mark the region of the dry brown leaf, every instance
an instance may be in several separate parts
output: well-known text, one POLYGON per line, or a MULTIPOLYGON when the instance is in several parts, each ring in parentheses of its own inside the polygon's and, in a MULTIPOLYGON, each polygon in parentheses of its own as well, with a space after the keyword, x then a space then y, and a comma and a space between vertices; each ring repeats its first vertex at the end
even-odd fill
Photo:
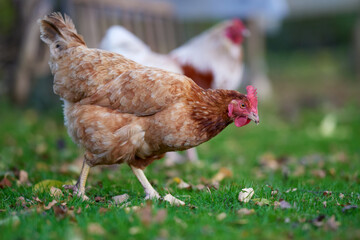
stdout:
POLYGON ((104 202, 105 201, 105 197, 97 196, 94 198, 95 202, 104 202))
POLYGON ((6 176, 0 181, 0 188, 3 189, 6 187, 11 187, 12 185, 13 184, 9 181, 11 180, 8 180, 6 176))
POLYGON ((50 189, 50 195, 53 197, 58 198, 63 196, 63 192, 58 188, 52 186, 50 189))
POLYGON ((127 201, 128 201, 128 200, 130 196, 127 194, 121 194, 123 195, 119 195, 112 197, 113 200, 116 205, 119 205, 127 201))
POLYGON ((331 196, 332 194, 332 192, 330 191, 324 191, 323 194, 323 196, 331 196))
POLYGON ((44 210, 48 210, 52 208, 57 202, 56 200, 52 200, 48 205, 44 207, 44 210))
POLYGON ((243 203, 249 202, 249 201, 252 197, 254 193, 254 192, 253 188, 245 188, 241 190, 238 196, 238 200, 241 202, 245 202, 243 203))
POLYGON ((33 200, 38 203, 42 203, 42 199, 41 201, 36 195, 36 197, 32 197, 33 200))
POLYGON ((219 171, 211 180, 211 182, 220 182, 224 179, 227 178, 231 178, 233 175, 232 171, 230 169, 223 167, 222 168, 221 167, 219 171))
POLYGON ((271 192, 272 197, 273 196, 277 195, 279 191, 277 189, 272 191, 271 192))
POLYGON ((99 235, 104 235, 105 233, 105 231, 103 227, 98 223, 89 223, 87 229, 87 230, 90 234, 99 235))
POLYGON ((195 186, 195 189, 200 190, 200 191, 206 189, 206 186, 202 184, 199 184, 195 186))
POLYGON ((68 211, 68 208, 65 206, 60 205, 58 206, 59 205, 54 205, 52 208, 56 217, 63 218, 65 217, 68 211))
POLYGON ((324 225, 324 229, 327 230, 329 230, 336 231, 340 225, 340 222, 338 222, 335 220, 335 216, 334 215, 329 218, 331 219, 328 219, 324 225))
POLYGON ((24 185, 29 183, 28 177, 28 173, 26 171, 22 170, 20 170, 19 173, 19 183, 20 185, 24 185))
POLYGON ((255 210, 253 209, 242 208, 238 210, 237 213, 238 215, 243 216, 251 215, 255 213, 255 210))

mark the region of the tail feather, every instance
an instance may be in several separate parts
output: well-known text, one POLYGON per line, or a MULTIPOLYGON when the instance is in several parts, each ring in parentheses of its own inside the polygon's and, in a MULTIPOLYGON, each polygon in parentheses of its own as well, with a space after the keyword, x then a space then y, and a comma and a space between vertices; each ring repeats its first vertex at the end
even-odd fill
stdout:
POLYGON ((76 46, 86 45, 84 41, 82 36, 78 34, 72 21, 65 13, 64 17, 59 13, 55 12, 48 15, 43 18, 38 20, 40 26, 40 30, 41 34, 40 36, 41 40, 48 44, 52 53, 56 53, 57 50, 61 50, 76 46))

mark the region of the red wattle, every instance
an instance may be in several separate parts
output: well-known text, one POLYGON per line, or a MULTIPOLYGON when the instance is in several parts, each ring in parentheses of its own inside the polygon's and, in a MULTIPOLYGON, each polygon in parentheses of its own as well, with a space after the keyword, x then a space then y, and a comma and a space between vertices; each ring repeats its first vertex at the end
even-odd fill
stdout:
POLYGON ((249 123, 251 120, 246 117, 236 117, 234 121, 236 127, 241 127, 249 123))

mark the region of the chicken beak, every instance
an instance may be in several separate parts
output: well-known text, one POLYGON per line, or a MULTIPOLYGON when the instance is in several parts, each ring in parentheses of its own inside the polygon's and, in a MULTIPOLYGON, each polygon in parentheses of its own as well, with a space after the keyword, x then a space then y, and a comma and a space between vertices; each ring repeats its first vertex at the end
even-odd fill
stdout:
POLYGON ((259 123, 259 118, 258 114, 256 114, 252 112, 248 115, 248 118, 252 120, 258 125, 259 123))

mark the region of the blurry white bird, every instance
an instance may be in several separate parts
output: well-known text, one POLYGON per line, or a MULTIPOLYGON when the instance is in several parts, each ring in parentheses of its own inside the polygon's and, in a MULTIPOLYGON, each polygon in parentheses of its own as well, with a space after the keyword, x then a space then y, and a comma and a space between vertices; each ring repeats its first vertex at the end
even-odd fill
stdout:
POLYGON ((100 44, 100 48, 108 51, 115 52, 121 54, 130 59, 146 66, 155 67, 163 69, 169 71, 182 74, 182 70, 178 63, 167 55, 155 53, 145 43, 132 33, 125 28, 121 26, 116 25, 109 28, 106 33, 100 44))
POLYGON ((185 75, 191 78, 199 85, 204 88, 223 89, 229 89, 234 90, 239 88, 243 77, 244 68, 243 59, 243 53, 242 44, 245 36, 249 35, 249 31, 245 27, 241 20, 236 19, 221 22, 210 29, 195 37, 183 45, 171 52, 170 56, 178 62, 181 66, 185 75))

